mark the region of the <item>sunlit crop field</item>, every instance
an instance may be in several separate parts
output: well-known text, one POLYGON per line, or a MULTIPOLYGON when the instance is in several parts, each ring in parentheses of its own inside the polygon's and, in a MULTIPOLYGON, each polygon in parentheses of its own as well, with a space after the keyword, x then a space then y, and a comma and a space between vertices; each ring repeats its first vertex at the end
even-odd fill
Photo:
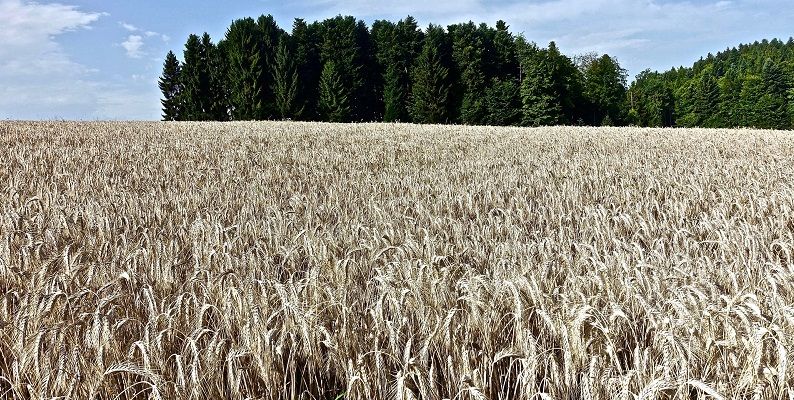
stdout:
POLYGON ((0 123, 0 398, 143 399, 563 399, 794 399, 794 179, 794 134, 788 132, 561 127, 529 129, 374 124, 342 125, 300 123, 0 123))

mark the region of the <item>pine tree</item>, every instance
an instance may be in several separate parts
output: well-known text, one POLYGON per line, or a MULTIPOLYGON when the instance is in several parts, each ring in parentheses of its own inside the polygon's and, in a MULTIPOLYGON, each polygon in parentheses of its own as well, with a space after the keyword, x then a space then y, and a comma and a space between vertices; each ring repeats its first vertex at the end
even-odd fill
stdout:
POLYGON ((181 119, 181 108, 180 99, 181 93, 180 72, 181 68, 178 60, 173 52, 169 51, 164 61, 163 72, 159 80, 158 85, 162 93, 163 97, 161 101, 162 107, 162 117, 164 121, 177 121, 181 119))
POLYGON ((425 41, 421 52, 418 57, 413 71, 410 113, 413 121, 417 123, 440 123, 447 122, 449 118, 449 104, 448 104, 450 85, 448 80, 450 64, 446 34, 442 28, 431 24, 427 29, 425 41))
POLYGON ((384 84, 383 93, 384 105, 383 122, 393 122, 400 121, 403 115, 404 100, 405 96, 400 80, 400 76, 396 65, 387 65, 384 77, 384 84))
POLYGON ((320 88, 319 107, 323 120, 331 122, 348 122, 350 118, 350 114, 351 110, 348 101, 347 94, 348 92, 345 87, 333 61, 327 61, 323 68, 320 79, 320 88))
POLYGON ((554 55, 547 50, 540 50, 534 44, 526 45, 521 60, 523 75, 520 92, 522 104, 522 124, 530 126, 544 126, 561 124, 564 118, 562 106, 560 101, 559 94, 555 89, 555 66, 554 55))
POLYGON ((718 105, 721 123, 720 127, 737 127, 741 125, 741 114, 739 108, 742 85, 737 69, 732 67, 727 69, 724 75, 719 79, 718 84, 720 89, 719 106, 718 105))
POLYGON ((484 100, 485 78, 486 80, 484 55, 485 51, 485 39, 474 23, 470 23, 453 25, 448 28, 452 43, 452 54, 455 67, 455 76, 453 88, 455 113, 459 120, 465 124, 482 124, 486 115, 484 100))
POLYGON ((789 123, 787 97, 789 88, 785 74, 778 64, 770 59, 766 59, 762 70, 763 94, 759 102, 759 112, 761 120, 761 127, 773 129, 786 129, 790 127, 789 123))
POLYGON ((744 78, 740 95, 739 111, 742 117, 740 121, 741 126, 748 127, 764 128, 765 124, 763 110, 760 109, 759 105, 761 98, 764 94, 764 84, 760 76, 756 75, 750 75, 744 78))
POLYGON ((204 71, 202 71, 202 105, 204 113, 204 118, 208 120, 224 121, 229 119, 228 108, 224 82, 226 73, 225 68, 221 53, 217 46, 213 43, 208 33, 205 32, 202 37, 201 44, 202 49, 201 54, 205 57, 202 63, 204 66, 204 71))
POLYGON ((486 115, 484 123, 488 125, 506 126, 519 124, 521 120, 521 107, 520 86, 513 77, 505 80, 498 78, 494 78, 490 87, 486 89, 484 102, 486 107, 486 115))
POLYGON ((608 116, 611 123, 620 123, 623 118, 621 114, 624 109, 623 105, 626 98, 626 71, 619 64, 617 60, 607 55, 603 55, 589 62, 584 71, 585 81, 585 96, 591 105, 590 122, 594 124, 602 123, 608 116))
POLYGON ((182 89, 180 99, 180 103, 182 106, 181 118, 185 120, 204 120, 209 119, 204 110, 203 98, 205 83, 208 79, 204 63, 206 59, 199 37, 192 33, 188 38, 186 43, 183 57, 184 61, 180 75, 182 89))
POLYGON ((320 119, 318 108, 319 81, 322 68, 319 51, 319 44, 321 39, 319 33, 320 23, 307 24, 303 19, 296 19, 293 24, 291 37, 295 50, 296 68, 298 72, 298 91, 296 103, 301 105, 303 112, 298 116, 304 120, 316 120, 320 119))
POLYGON ((302 107, 297 103, 298 99, 298 75, 295 64, 290 51, 287 37, 285 35, 280 42, 274 62, 273 85, 273 89, 275 100, 275 105, 277 112, 281 119, 296 119, 302 114, 302 107))
POLYGON ((720 90, 716 79, 713 72, 713 68, 707 66, 701 73, 696 86, 693 110, 696 117, 696 125, 703 127, 718 127, 724 125, 724 121, 721 121, 719 114, 720 90))
POLYGON ((261 57, 261 42, 259 38, 259 30, 254 20, 249 18, 235 20, 227 30, 224 40, 221 45, 226 61, 226 87, 228 94, 228 102, 233 120, 259 120, 265 118, 263 85, 265 78, 263 61, 261 57))

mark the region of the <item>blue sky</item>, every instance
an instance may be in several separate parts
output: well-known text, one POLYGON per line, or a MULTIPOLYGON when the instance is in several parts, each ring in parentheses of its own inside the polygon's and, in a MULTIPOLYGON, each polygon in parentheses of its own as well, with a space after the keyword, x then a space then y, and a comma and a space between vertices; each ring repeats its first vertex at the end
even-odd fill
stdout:
POLYGON ((272 13, 282 27, 289 30, 294 18, 321 19, 339 14, 353 15, 370 23, 377 19, 397 20, 410 13, 425 27, 429 22, 444 24, 469 21, 493 23, 500 18, 506 20, 514 33, 523 33, 528 39, 544 45, 553 39, 568 56, 593 51, 616 56, 632 77, 645 68, 664 69, 681 65, 689 65, 699 57, 740 43, 776 37, 786 40, 794 34, 794 7, 789 0, 523 0, 426 0, 218 1, 195 0, 188 2, 143 0, 139 1, 109 0, 37 0, 0 0, 0 118, 23 119, 160 119, 159 91, 156 84, 166 52, 173 49, 178 55, 188 34, 208 31, 216 42, 234 18, 272 13))

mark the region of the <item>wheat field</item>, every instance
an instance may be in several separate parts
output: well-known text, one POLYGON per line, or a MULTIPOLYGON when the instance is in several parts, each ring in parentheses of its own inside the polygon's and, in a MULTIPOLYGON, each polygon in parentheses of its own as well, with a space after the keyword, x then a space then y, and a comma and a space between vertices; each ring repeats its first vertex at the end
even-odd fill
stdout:
POLYGON ((602 399, 794 399, 794 259, 794 134, 774 131, 605 128, 499 128, 373 124, 254 123, 0 122, 0 398, 17 399, 602 399))

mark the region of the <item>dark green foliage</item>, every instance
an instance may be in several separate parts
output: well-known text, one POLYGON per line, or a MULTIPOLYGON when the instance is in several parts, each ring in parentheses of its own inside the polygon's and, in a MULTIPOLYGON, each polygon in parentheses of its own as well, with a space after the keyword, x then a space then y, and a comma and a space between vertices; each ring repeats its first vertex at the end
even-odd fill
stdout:
POLYGON ((180 73, 182 89, 179 102, 182 108, 181 118, 187 120, 213 120, 222 119, 225 112, 223 86, 219 81, 218 70, 222 66, 216 61, 217 49, 211 41, 209 35, 205 33, 201 39, 196 35, 190 35, 185 45, 184 62, 180 73))
POLYGON ((763 128, 764 126, 764 115, 758 106, 764 93, 764 84, 760 76, 756 75, 745 76, 740 94, 739 107, 740 113, 742 117, 740 121, 741 126, 763 128))
POLYGON ((723 127, 736 127, 741 125, 742 121, 742 116, 740 110, 740 98, 742 87, 742 82, 735 67, 730 67, 723 76, 719 78, 718 83, 720 90, 719 108, 720 118, 723 127))
POLYGON ((408 100, 411 84, 411 71, 422 46, 423 34, 412 17, 408 17, 396 23, 381 20, 375 21, 372 27, 372 41, 374 46, 377 74, 375 81, 377 86, 382 88, 382 97, 377 99, 378 109, 377 114, 382 114, 382 119, 387 122, 410 120, 408 109, 408 100))
POLYGON ((321 74, 320 81, 319 109, 323 120, 331 122, 349 122, 351 111, 347 97, 349 92, 345 86, 337 69, 333 61, 327 61, 325 64, 321 74))
POLYGON ((305 120, 316 120, 320 119, 318 108, 318 87, 322 66, 319 53, 319 46, 320 40, 318 23, 308 24, 303 19, 296 19, 294 23, 291 38, 295 50, 294 57, 298 74, 298 91, 296 102, 302 106, 303 111, 298 117, 305 120))
POLYGON ((289 48, 288 38, 284 35, 280 41, 274 62, 273 85, 276 113, 282 119, 295 119, 299 118, 303 110, 298 101, 298 74, 292 54, 289 48))
POLYGON ((720 94, 720 90, 712 68, 706 68, 701 72, 695 88, 695 94, 693 110, 697 120, 696 125, 703 127, 718 127, 724 124, 721 120, 719 112, 720 94))
POLYGON ((486 109, 484 123, 488 125, 495 125, 499 126, 516 125, 521 122, 521 108, 520 85, 516 79, 510 78, 503 80, 498 78, 494 78, 489 88, 485 89, 485 96, 484 101, 486 109))
POLYGON ((788 93, 789 87, 788 80, 779 64, 770 59, 767 59, 762 70, 762 76, 764 91, 758 105, 758 110, 760 114, 760 127, 771 129, 788 129, 790 126, 788 112, 788 93))
POLYGON ((228 95, 228 103, 232 118, 236 120, 256 120, 265 118, 265 99, 264 95, 265 75, 265 64, 262 58, 260 35, 258 27, 253 19, 249 18, 235 20, 227 30, 224 41, 220 45, 225 56, 227 77, 226 82, 226 88, 228 95))
POLYGON ((427 29, 424 44, 415 64, 412 75, 412 85, 410 112, 413 121, 417 123, 444 123, 449 121, 449 98, 450 90, 449 73, 451 64, 450 51, 447 35, 443 28, 431 24, 427 29))
POLYGON ((585 96, 591 109, 586 117, 589 122, 593 124, 607 120, 610 124, 621 123, 624 119, 624 113, 626 97, 626 70, 621 67, 616 59, 607 55, 604 55, 593 60, 586 65, 584 70, 585 84, 585 96))
POLYGON ((628 92, 628 123, 641 126, 662 127, 672 126, 674 122, 674 97, 672 91, 661 74, 647 70, 639 74, 636 78, 628 92))
POLYGON ((738 126, 781 129, 791 128, 792 122, 789 112, 791 101, 787 93, 790 88, 794 62, 794 41, 790 40, 786 44, 776 39, 740 45, 701 59, 690 68, 679 68, 660 74, 666 86, 673 90, 675 112, 672 124, 679 126, 734 127, 738 126))
POLYGON ((369 31, 364 23, 350 16, 338 16, 322 22, 320 26, 320 58, 325 66, 331 61, 335 72, 344 84, 341 88, 343 96, 349 100, 350 113, 349 118, 355 121, 374 120, 376 111, 376 91, 373 84, 375 65, 369 31))
POLYGON ((450 25, 448 29, 452 44, 452 56, 454 63, 455 76, 452 93, 455 119, 465 124, 483 124, 486 117, 486 107, 484 96, 486 81, 486 34, 472 22, 464 24, 450 25))
POLYGON ((582 79, 581 74, 570 59, 560 53, 553 41, 547 49, 538 49, 536 45, 519 41, 521 65, 523 79, 521 85, 521 96, 523 116, 522 121, 524 125, 534 126, 564 124, 576 123, 581 118, 582 102, 582 79))
POLYGON ((223 59, 221 51, 211 40, 209 34, 205 33, 202 37, 201 45, 205 58, 204 63, 206 66, 206 86, 202 88, 205 99, 205 112, 208 120, 224 121, 229 119, 229 114, 227 96, 225 90, 226 65, 223 59))
POLYGON ((166 57, 158 84, 162 93, 163 120, 255 120, 276 118, 287 119, 350 121, 400 121, 502 125, 549 125, 562 124, 729 127, 748 126, 786 130, 794 126, 794 41, 766 40, 707 55, 688 68, 680 67, 662 73, 643 71, 627 89, 626 72, 613 56, 590 53, 572 59, 562 54, 553 42, 545 49, 511 34, 505 21, 498 21, 494 27, 471 22, 450 25, 447 29, 431 24, 425 34, 411 16, 397 22, 375 21, 370 30, 363 22, 350 16, 340 16, 309 24, 301 19, 294 20, 291 35, 280 29, 271 15, 234 20, 218 45, 213 44, 208 34, 188 36, 181 65, 171 51, 166 57))
POLYGON ((163 68, 163 72, 159 80, 158 84, 163 96, 161 100, 162 108, 162 117, 164 121, 176 121, 181 119, 181 111, 180 97, 181 91, 180 72, 181 68, 178 60, 173 52, 169 51, 166 57, 163 68))

